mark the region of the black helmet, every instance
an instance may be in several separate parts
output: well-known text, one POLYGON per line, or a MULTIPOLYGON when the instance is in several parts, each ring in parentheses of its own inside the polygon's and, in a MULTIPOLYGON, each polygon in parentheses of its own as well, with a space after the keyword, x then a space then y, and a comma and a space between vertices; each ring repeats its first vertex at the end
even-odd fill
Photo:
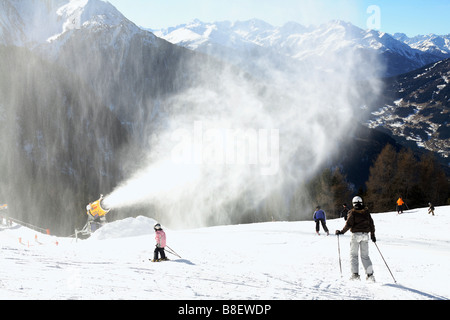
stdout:
POLYGON ((352 201, 353 206, 354 208, 359 210, 364 208, 363 199, 359 196, 355 196, 352 201))
POLYGON ((154 230, 156 231, 157 230, 161 230, 162 229, 160 224, 158 223, 157 222, 154 226, 154 230))

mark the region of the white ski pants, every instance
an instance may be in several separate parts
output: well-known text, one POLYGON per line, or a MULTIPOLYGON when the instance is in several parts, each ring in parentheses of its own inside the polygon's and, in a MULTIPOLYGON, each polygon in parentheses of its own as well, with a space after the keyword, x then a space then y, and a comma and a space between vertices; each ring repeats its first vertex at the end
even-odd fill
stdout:
POLYGON ((351 273, 359 273, 359 266, 358 251, 360 251, 361 256, 361 260, 367 275, 373 274, 373 270, 372 263, 369 257, 369 233, 357 232, 352 234, 350 245, 350 251, 351 273))

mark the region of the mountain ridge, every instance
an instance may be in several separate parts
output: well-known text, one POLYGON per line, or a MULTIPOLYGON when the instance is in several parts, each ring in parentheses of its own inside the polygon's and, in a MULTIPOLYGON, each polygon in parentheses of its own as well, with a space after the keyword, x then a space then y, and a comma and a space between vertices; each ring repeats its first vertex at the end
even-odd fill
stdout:
POLYGON ((224 56, 218 56, 216 50, 205 50, 206 46, 211 47, 217 45, 235 49, 247 45, 250 49, 254 46, 269 48, 278 53, 297 60, 303 61, 313 56, 323 56, 334 50, 362 49, 384 55, 388 62, 393 61, 384 76, 393 76, 413 70, 446 57, 450 57, 450 43, 446 43, 436 56, 436 49, 410 42, 400 41, 400 36, 395 37, 387 33, 374 30, 363 30, 348 22, 340 20, 333 20, 315 27, 306 27, 294 22, 289 22, 280 27, 275 27, 261 20, 256 19, 232 22, 228 21, 214 22, 203 22, 196 19, 191 22, 174 27, 157 30, 148 29, 157 36, 165 39, 172 43, 181 45, 193 50, 200 50, 207 53, 211 52, 220 58, 228 58, 224 56), (400 59, 405 60, 398 66, 400 59))

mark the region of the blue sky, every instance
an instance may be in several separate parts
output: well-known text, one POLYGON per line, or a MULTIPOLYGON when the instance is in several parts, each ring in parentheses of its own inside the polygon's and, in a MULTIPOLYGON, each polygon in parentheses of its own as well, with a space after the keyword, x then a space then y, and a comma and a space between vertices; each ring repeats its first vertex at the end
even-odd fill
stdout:
POLYGON ((136 0, 108 0, 129 19, 141 26, 154 29, 158 29, 185 23, 197 18, 206 22, 229 20, 229 21, 246 20, 254 18, 263 20, 273 25, 280 26, 289 21, 293 21, 306 25, 317 25, 335 19, 348 21, 364 29, 371 28, 390 33, 402 32, 410 36, 433 33, 438 34, 450 34, 450 0, 277 0, 136 0))

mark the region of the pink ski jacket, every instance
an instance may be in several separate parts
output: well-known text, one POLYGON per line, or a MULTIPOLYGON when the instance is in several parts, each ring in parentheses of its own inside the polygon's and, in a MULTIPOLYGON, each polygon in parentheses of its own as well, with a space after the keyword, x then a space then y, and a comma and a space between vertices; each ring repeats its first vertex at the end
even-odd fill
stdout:
POLYGON ((166 246, 166 235, 164 231, 162 230, 159 230, 155 231, 155 237, 156 243, 158 247, 163 248, 166 246))

